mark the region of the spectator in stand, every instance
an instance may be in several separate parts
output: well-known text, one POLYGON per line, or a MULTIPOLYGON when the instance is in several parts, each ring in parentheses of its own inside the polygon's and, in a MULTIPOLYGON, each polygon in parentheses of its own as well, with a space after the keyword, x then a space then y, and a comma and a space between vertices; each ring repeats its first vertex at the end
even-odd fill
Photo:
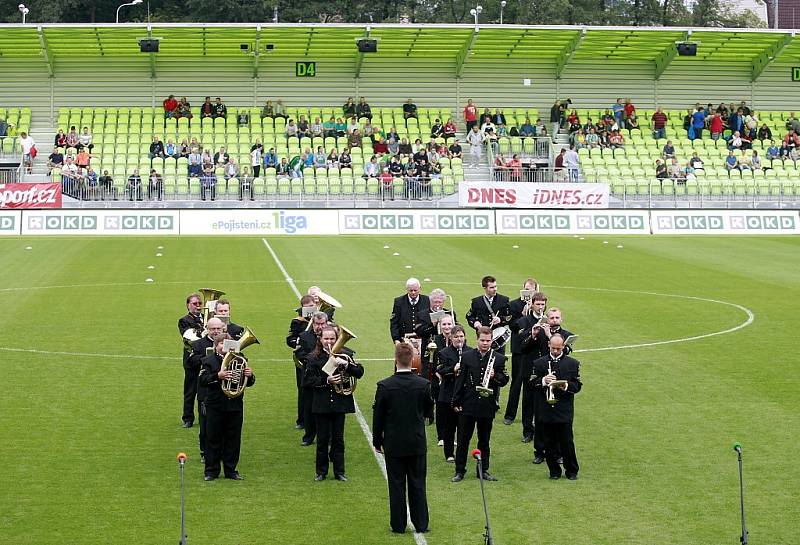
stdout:
POLYGON ((800 133, 800 119, 798 119, 794 112, 790 112, 790 115, 785 124, 786 130, 793 130, 797 133, 800 133))
POLYGON ((62 169, 62 175, 63 187, 67 190, 71 190, 72 184, 77 180, 79 171, 77 166, 72 158, 67 157, 64 165, 62 169))
POLYGON ((212 201, 214 201, 216 196, 216 187, 217 179, 212 164, 205 164, 200 180, 201 194, 201 198, 204 202, 208 197, 212 201))
POLYGON ((389 171, 393 178, 401 178, 403 175, 403 166, 399 160, 397 156, 392 156, 388 166, 389 171))
POLYGON ((226 181, 237 178, 239 174, 239 167, 236 162, 234 157, 231 157, 229 161, 224 168, 224 174, 226 181))
POLYGON ((600 138, 596 131, 594 127, 590 127, 588 132, 585 137, 585 146, 589 149, 596 149, 600 147, 601 143, 600 138))
POLYGON ((709 129, 711 133, 711 137, 714 141, 721 139, 724 129, 724 123, 723 119, 722 114, 714 112, 716 113, 712 114, 708 120, 709 129))
POLYGON ((89 127, 83 127, 82 132, 78 136, 78 143, 76 147, 79 151, 84 148, 87 148, 90 153, 94 147, 93 142, 92 144, 93 139, 92 135, 89 131, 89 127))
POLYGON ((776 144, 774 140, 770 140, 770 145, 767 149, 767 159, 771 161, 781 158, 782 154, 781 153, 781 149, 776 144))
POLYGON ((216 97, 216 99, 213 110, 213 115, 214 119, 219 118, 225 119, 227 115, 227 108, 222 102, 220 97, 216 97))
POLYGON ((362 95, 359 100, 355 113, 357 118, 359 119, 363 117, 371 121, 372 117, 371 108, 362 95))
POLYGON ((663 111, 663 110, 660 106, 652 116, 651 120, 653 128, 653 137, 656 139, 666 139, 666 127, 668 120, 667 115, 663 111))
POLYGON ((63 130, 64 129, 59 129, 58 132, 55 137, 54 141, 54 145, 57 147, 66 147, 66 135, 63 130))
POLYGON ((493 167, 495 176, 495 180, 502 181, 507 181, 508 177, 506 176, 507 168, 506 162, 505 158, 502 153, 497 153, 495 156, 494 163, 493 167))
POLYGON ((336 130, 336 123, 335 119, 332 115, 328 120, 323 123, 323 137, 337 137, 336 130))
POLYGON ((739 168, 739 163, 737 158, 734 153, 733 149, 730 149, 728 155, 725 160, 725 167, 727 171, 735 170, 739 168))
POLYGON ((330 169, 339 169, 339 157, 337 149, 333 148, 329 153, 327 157, 327 167, 330 169))
POLYGON ((348 146, 351 148, 360 148, 362 144, 362 136, 357 128, 348 136, 348 146))
POLYGON ((230 160, 230 156, 227 152, 225 146, 220 147, 218 152, 214 154, 213 159, 213 164, 217 167, 223 167, 228 164, 230 160))
POLYGON ((142 181, 138 169, 134 169, 132 174, 128 178, 125 189, 128 196, 129 200, 142 200, 142 181))
POLYGON ((383 137, 379 135, 376 139, 373 145, 373 149, 375 153, 379 155, 383 155, 389 153, 388 145, 386 141, 383 137))
POLYGON ((453 119, 449 118, 445 125, 443 130, 445 138, 450 138, 455 137, 457 130, 456 125, 453 119))
POLYGON ((297 132, 298 138, 304 138, 310 136, 310 128, 309 124, 304 115, 300 115, 297 125, 297 132))
POLYGON ((191 111, 191 106, 186 97, 182 97, 178 105, 176 113, 176 117, 190 119, 192 119, 193 115, 191 111))
POLYGON ((109 174, 108 170, 104 170, 103 175, 99 177, 98 183, 102 194, 102 198, 105 198, 107 196, 111 196, 116 200, 116 191, 113 185, 114 185, 113 178, 109 174))
POLYGON ((750 165, 753 170, 764 170, 762 165, 760 156, 758 154, 757 150, 752 150, 752 154, 750 158, 750 165))
POLYGON ((250 117, 249 113, 245 110, 239 110, 236 116, 237 124, 240 127, 245 127, 249 125, 250 121, 250 117))
POLYGON ((472 99, 468 99, 468 102, 463 111, 464 118, 466 125, 466 129, 468 133, 478 124, 478 109, 474 104, 472 99))
POLYGON ((156 169, 151 169, 149 178, 148 189, 148 199, 158 198, 156 200, 163 200, 163 180, 162 176, 158 173, 156 169))
POLYGON ((413 155, 413 150, 411 145, 406 138, 402 138, 398 147, 398 153, 402 159, 402 157, 409 157, 413 155))
POLYGON ((571 134, 569 139, 570 143, 576 147, 576 149, 580 149, 586 147, 586 135, 581 127, 576 131, 571 134))
POLYGON ((362 137, 368 137, 374 144, 375 128, 368 119, 364 125, 362 133, 362 137))
POLYGON ((491 147, 493 153, 499 153, 499 140, 497 135, 491 127, 486 130, 484 142, 486 143, 486 145, 491 147))
POLYGON ((796 148, 800 147, 800 138, 796 132, 792 128, 784 138, 782 147, 781 148, 781 157, 784 158, 789 157, 792 155, 796 148))
POLYGON ((158 136, 154 136, 149 148, 149 157, 151 160, 157 158, 164 158, 165 148, 163 143, 158 136))
POLYGON ((619 130, 613 130, 608 138, 609 143, 609 147, 613 149, 623 149, 625 144, 624 138, 622 134, 619 130))
POLYGON ((483 123, 481 124, 480 131, 485 134, 490 130, 496 133, 496 126, 492 122, 490 116, 485 116, 483 119, 483 123))
POLYGON ((684 170, 678 162, 677 158, 673 157, 670 164, 669 170, 669 174, 670 178, 676 181, 682 180, 685 181, 685 174, 684 170))
POLYGON ((75 163, 79 169, 84 169, 88 167, 91 161, 91 157, 87 149, 83 147, 78 153, 75 159, 75 163))
POLYGON ((260 115, 262 119, 267 118, 275 118, 275 109, 273 104, 271 100, 267 100, 261 111, 260 115))
POLYGON ((529 117, 526 117, 524 122, 519 130, 520 137, 525 138, 532 137, 536 136, 536 132, 534 126, 533 126, 529 117))
POLYGON ((293 119, 289 119, 288 123, 285 128, 285 135, 287 139, 294 138, 299 138, 298 133, 298 128, 293 119))
POLYGON ((705 127, 705 110, 700 106, 698 106, 692 114, 691 128, 688 132, 688 136, 690 140, 698 139, 702 139, 702 134, 705 127))
POLYGON ((260 170, 264 160, 263 153, 263 145, 258 140, 252 148, 250 154, 250 162, 254 178, 258 178, 260 175, 260 170))
POLYGON ((201 106, 201 118, 213 118, 215 111, 214 104, 212 104, 210 96, 206 96, 204 102, 201 106))
POLYGON ((625 128, 630 131, 631 130, 639 130, 640 128, 638 119, 637 114, 633 113, 626 118, 625 124, 625 128))
POLYGON ((506 125, 507 123, 506 118, 504 114, 501 109, 495 109, 495 113, 492 116, 492 121, 494 124, 499 126, 501 124, 506 125))
POLYGON ((168 139, 168 141, 165 147, 165 153, 166 157, 176 159, 180 156, 180 152, 178 147, 172 139, 168 139))
POLYGON ((373 155, 368 163, 364 166, 364 178, 377 178, 380 173, 380 167, 377 156, 373 155))
POLYGON ((564 109, 562 105, 560 100, 556 100, 550 110, 550 118, 549 118, 552 129, 551 130, 551 134, 555 137, 560 129, 562 113, 564 109))
POLYGON ((521 181, 522 167, 522 163, 520 159, 518 154, 515 153, 510 160, 506 163, 506 167, 509 172, 511 181, 521 181))
POLYGON ((282 177, 288 177, 291 173, 291 166, 288 161, 286 157, 282 157, 280 161, 276 167, 276 172, 277 176, 282 177))
POLYGON ((430 136, 433 138, 437 138, 444 137, 444 127, 439 118, 436 118, 433 125, 432 124, 430 136))
POLYGON ((277 155, 274 148, 270 148, 263 156, 263 163, 265 169, 273 168, 277 168, 278 164, 278 160, 277 155))
POLYGON ((731 137, 728 142, 728 150, 737 150, 742 148, 743 142, 740 133, 736 130, 731 137))
POLYGON ((430 165, 424 157, 417 165, 417 185, 418 183, 417 195, 419 199, 427 198, 431 198, 431 169, 430 165))
POLYGON ((339 157, 339 165, 340 171, 345 168, 350 169, 352 168, 352 158, 349 149, 345 148, 342 152, 339 157))
POLYGON ((566 172, 564 169, 565 156, 566 152, 566 148, 561 148, 560 153, 555 157, 554 162, 554 181, 559 182, 565 181, 566 176, 566 172))
POLYGON ((278 98, 274 106, 274 118, 281 118, 286 119, 288 118, 285 105, 283 104, 282 99, 278 98))
POLYGON ((327 157, 322 146, 318 146, 315 154, 314 155, 314 168, 322 168, 327 169, 327 157))
POLYGON ((744 117, 744 131, 751 140, 753 140, 756 138, 758 130, 758 123, 759 121, 756 112, 752 111, 744 117))
POLYGON ((320 117, 315 117, 314 121, 310 124, 309 129, 310 135, 312 138, 319 137, 324 137, 324 131, 323 124, 320 117))
POLYGON ((348 97, 347 101, 343 104, 342 111, 344 118, 348 118, 356 115, 356 105, 354 101, 353 97, 348 97))
POLYGON ((740 134, 744 127, 744 123, 742 113, 740 110, 732 110, 729 116, 728 121, 728 127, 731 133, 739 132, 740 134))
POLYGON ((695 151, 689 161, 689 165, 693 171, 700 170, 704 170, 704 164, 702 160, 699 156, 697 151, 695 151))
POLYGON ((313 168, 315 163, 315 156, 313 152, 310 148, 307 147, 301 156, 301 160, 303 168, 313 168))
POLYGON ((563 165, 567 168, 569 179, 572 182, 577 182, 579 178, 580 159, 574 144, 565 152, 563 165))
POLYGON ((349 118, 348 123, 346 127, 346 133, 349 137, 353 132, 354 131, 360 129, 360 126, 358 121, 355 116, 353 116, 349 118))
POLYGON ((659 159, 656 159, 655 166, 655 175, 657 179, 662 180, 668 178, 668 170, 666 164, 659 159))
POLYGON ((623 110, 623 121, 626 121, 635 115, 635 111, 636 109, 630 98, 626 98, 624 103, 623 110))
POLYGON ((572 133, 578 131, 581 127, 581 125, 577 110, 573 109, 567 117, 567 123, 569 132, 572 133))
POLYGON ((411 98, 408 98, 405 104, 403 104, 403 115, 404 119, 417 118, 417 107, 414 103, 411 98))
POLYGON ((615 103, 612 106, 611 110, 613 117, 614 121, 618 127, 623 127, 623 122, 625 106, 622 98, 617 98, 615 103))
POLYGON ((191 149, 189 144, 186 138, 184 138, 181 142, 181 143, 179 147, 179 157, 183 158, 184 157, 188 158, 190 153, 191 153, 191 149))
POLYGON ((762 141, 768 140, 772 140, 772 133, 770 128, 766 124, 762 124, 762 127, 758 131, 757 138, 762 141))
POLYGON ((178 106, 178 102, 175 98, 171 93, 162 103, 164 111, 164 115, 165 119, 172 118, 176 116, 178 106))
POLYGON ((673 145, 671 140, 668 140, 662 150, 663 157, 667 159, 671 159, 675 157, 675 149, 673 145))
POLYGON ((66 137, 66 146, 69 148, 77 148, 79 141, 78 134, 77 134, 75 126, 71 126, 69 131, 66 137))
POLYGON ((449 156, 452 160, 452 158, 462 158, 463 151, 459 139, 455 139, 453 143, 449 148, 449 156))
POLYGON ((335 125, 335 137, 342 137, 346 136, 347 132, 347 125, 342 118, 337 118, 335 125))
POLYGON ((394 200, 394 177, 389 171, 389 167, 384 167, 379 177, 380 184, 381 200, 385 200, 387 197, 391 200, 394 200))
POLYGON ((202 174, 202 159, 200 153, 193 153, 189 155, 187 173, 189 177, 197 177, 199 178, 202 174))
POLYGON ((64 156, 60 152, 58 147, 54 147, 53 152, 48 157, 47 165, 49 170, 47 175, 51 175, 53 169, 61 169, 64 164, 64 156))
POLYGON ((8 136, 9 123, 8 125, 8 123, 2 115, 0 115, 0 138, 4 138, 8 136))
POLYGON ((405 165, 405 177, 404 197, 407 199, 415 198, 418 194, 419 189, 417 175, 417 164, 412 160, 405 165))

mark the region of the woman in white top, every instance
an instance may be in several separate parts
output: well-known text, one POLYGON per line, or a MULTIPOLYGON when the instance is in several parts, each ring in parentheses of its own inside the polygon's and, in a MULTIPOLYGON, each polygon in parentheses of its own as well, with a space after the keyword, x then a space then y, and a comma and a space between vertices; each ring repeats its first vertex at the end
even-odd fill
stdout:
POLYGON ((253 172, 253 177, 259 177, 261 165, 263 160, 263 146, 258 142, 253 148, 250 154, 251 160, 251 164, 253 172))
POLYGON ((33 162, 32 151, 35 147, 35 140, 26 132, 24 131, 20 133, 20 144, 22 149, 23 157, 23 162, 27 169, 29 174, 32 172, 32 164, 33 162))

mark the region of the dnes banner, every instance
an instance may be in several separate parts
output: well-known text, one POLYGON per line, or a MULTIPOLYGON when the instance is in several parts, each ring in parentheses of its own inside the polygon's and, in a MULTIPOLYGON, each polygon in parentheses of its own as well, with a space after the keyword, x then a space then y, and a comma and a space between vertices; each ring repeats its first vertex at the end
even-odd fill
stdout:
POLYGON ((464 207, 523 208, 530 209, 602 209, 609 207, 609 184, 581 183, 537 183, 515 182, 469 182, 459 184, 459 206, 464 207))

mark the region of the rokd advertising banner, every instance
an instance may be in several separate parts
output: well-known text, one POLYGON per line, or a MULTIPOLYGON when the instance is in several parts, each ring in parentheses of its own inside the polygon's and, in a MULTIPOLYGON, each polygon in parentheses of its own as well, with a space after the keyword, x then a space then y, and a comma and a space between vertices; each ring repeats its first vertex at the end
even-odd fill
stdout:
POLYGON ((24 211, 22 217, 22 235, 53 235, 57 234, 72 235, 148 235, 179 234, 179 211, 139 210, 62 210, 60 211, 24 211))
POLYGON ((609 184, 591 183, 535 183, 513 182, 469 182, 459 184, 459 206, 464 207, 522 208, 575 209, 602 209, 609 207, 609 184))
POLYGON ((188 235, 274 235, 278 234, 295 235, 309 234, 313 235, 338 234, 338 212, 334 210, 291 210, 257 209, 211 210, 181 210, 180 215, 181 234, 188 235))
POLYGON ((9 183, 7 184, 0 184, 0 209, 45 209, 43 208, 56 209, 61 208, 62 204, 62 195, 60 183, 9 183))
POLYGON ((653 234, 743 234, 747 235, 764 234, 793 234, 800 233, 800 217, 796 211, 739 210, 708 211, 667 211, 651 211, 652 230, 653 234))
POLYGON ((496 214, 497 234, 650 234, 649 214, 647 210, 638 211, 618 210, 600 212, 587 210, 543 211, 535 210, 515 211, 497 210, 496 214))
POLYGON ((14 235, 19 235, 21 231, 20 222, 22 213, 19 211, 0 211, 0 237, 14 235))
POLYGON ((404 209, 400 210, 339 210, 339 234, 495 234, 494 211, 444 210, 415 210, 404 209))

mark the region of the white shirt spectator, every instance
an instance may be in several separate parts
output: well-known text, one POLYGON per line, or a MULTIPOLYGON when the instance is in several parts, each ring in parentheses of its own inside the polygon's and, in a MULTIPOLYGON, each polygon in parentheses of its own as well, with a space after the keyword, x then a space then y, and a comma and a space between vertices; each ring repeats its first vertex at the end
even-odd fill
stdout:
POLYGON ((569 149, 565 152, 564 161, 564 166, 570 170, 577 171, 580 165, 580 161, 578 153, 573 149, 569 149))
POLYGON ((20 138, 20 144, 22 148, 24 155, 30 155, 31 149, 35 146, 35 142, 33 138, 28 134, 25 138, 20 138))

